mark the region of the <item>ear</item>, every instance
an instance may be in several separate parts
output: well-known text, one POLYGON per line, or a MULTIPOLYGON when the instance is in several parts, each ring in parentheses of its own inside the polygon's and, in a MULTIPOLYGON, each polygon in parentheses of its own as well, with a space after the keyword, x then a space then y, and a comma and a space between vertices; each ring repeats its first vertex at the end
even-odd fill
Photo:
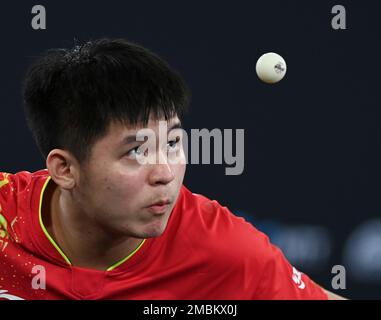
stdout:
POLYGON ((79 165, 77 161, 73 155, 69 152, 61 149, 52 149, 48 155, 46 161, 46 166, 48 170, 50 175, 55 183, 64 189, 73 189, 77 185, 79 177, 79 165))

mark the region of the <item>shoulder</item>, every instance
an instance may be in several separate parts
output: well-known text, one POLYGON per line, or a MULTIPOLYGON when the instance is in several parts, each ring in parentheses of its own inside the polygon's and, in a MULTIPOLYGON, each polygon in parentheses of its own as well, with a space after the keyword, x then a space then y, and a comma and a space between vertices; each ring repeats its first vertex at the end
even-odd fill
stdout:
POLYGON ((188 189, 182 190, 183 226, 180 231, 186 235, 196 253, 206 258, 208 269, 215 274, 229 274, 235 279, 235 283, 242 283, 254 299, 325 299, 326 297, 322 289, 306 276, 295 269, 288 261, 279 248, 271 243, 269 237, 244 219, 233 214, 227 207, 223 206, 216 200, 211 200, 204 196, 191 193, 188 189))
POLYGON ((21 171, 16 173, 12 173, 0 172, 0 195, 3 200, 7 198, 7 195, 12 195, 10 194, 16 195, 23 192, 27 190, 30 185, 37 180, 45 179, 49 176, 48 172, 45 168, 44 170, 40 170, 32 173, 28 171, 21 171))
POLYGON ((193 245, 198 247, 202 250, 210 250, 215 258, 221 255, 223 260, 228 258, 239 263, 244 259, 251 258, 252 261, 257 262, 263 261, 263 256, 269 254, 270 244, 268 237, 243 218, 236 215, 225 206, 221 205, 217 200, 212 200, 202 195, 193 193, 183 186, 182 192, 182 206, 183 210, 182 215, 183 230, 192 240, 193 245))
POLYGON ((18 208, 24 202, 30 200, 30 195, 34 193, 39 188, 39 183, 48 177, 48 173, 47 170, 42 170, 32 173, 28 171, 22 171, 15 173, 0 172, 0 215, 3 221, 12 221, 18 214, 18 208))

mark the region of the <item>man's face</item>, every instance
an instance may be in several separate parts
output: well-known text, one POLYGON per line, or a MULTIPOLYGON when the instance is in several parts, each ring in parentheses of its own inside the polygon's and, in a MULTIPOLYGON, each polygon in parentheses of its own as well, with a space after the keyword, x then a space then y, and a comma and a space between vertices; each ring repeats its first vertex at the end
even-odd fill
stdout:
POLYGON ((178 197, 185 173, 185 157, 182 145, 182 132, 179 119, 175 117, 167 122, 167 139, 159 139, 159 121, 151 119, 145 128, 151 129, 155 133, 156 147, 150 149, 150 157, 155 156, 158 161, 156 163, 142 164, 139 159, 144 141, 136 142, 136 133, 144 127, 127 127, 121 124, 112 123, 107 134, 93 145, 89 162, 80 171, 80 178, 75 191, 75 200, 84 213, 108 232, 139 238, 159 237, 165 229, 170 215, 178 197), (178 159, 177 164, 173 164, 167 159, 174 156, 178 159), (170 154, 167 158, 168 151, 170 154))

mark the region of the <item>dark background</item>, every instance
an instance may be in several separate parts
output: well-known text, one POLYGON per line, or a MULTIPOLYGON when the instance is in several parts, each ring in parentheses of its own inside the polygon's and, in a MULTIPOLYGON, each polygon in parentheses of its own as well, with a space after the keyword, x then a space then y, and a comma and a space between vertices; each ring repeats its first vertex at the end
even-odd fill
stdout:
POLYGON ((75 38, 81 41, 103 37, 123 37, 147 47, 160 55, 182 74, 192 90, 191 112, 185 120, 185 128, 245 129, 245 170, 241 176, 225 176, 225 165, 189 165, 185 183, 191 190, 217 200, 237 214, 245 216, 282 248, 292 263, 328 289, 350 298, 381 298, 381 229, 380 174, 381 112, 378 98, 381 70, 379 9, 375 1, 231 1, 227 2, 163 1, 37 1, 2 2, 0 21, 1 46, 0 55, 1 106, 0 141, 1 171, 15 172, 23 170, 33 171, 46 167, 26 127, 22 109, 21 84, 26 68, 37 55, 51 47, 72 47, 75 38), (283 55, 288 65, 287 75, 279 84, 271 85, 263 84, 255 75, 255 64, 260 55, 270 51, 283 55), (47 30, 33 30, 30 23, 32 19, 31 8, 37 4, 44 5, 47 13, 47 30), (344 5, 347 13, 347 30, 332 30, 332 7, 336 4, 344 5), (346 268, 346 290, 332 290, 332 267, 338 263, 346 268))

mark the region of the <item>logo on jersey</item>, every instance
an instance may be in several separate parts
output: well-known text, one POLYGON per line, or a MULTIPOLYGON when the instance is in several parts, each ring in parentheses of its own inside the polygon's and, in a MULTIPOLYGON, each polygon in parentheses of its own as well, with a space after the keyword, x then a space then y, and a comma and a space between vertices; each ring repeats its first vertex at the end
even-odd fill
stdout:
POLYGON ((7 226, 7 221, 6 221, 4 216, 1 213, 1 209, 2 211, 1 204, 0 207, 0 252, 4 251, 8 244, 8 242, 7 240, 9 237, 7 226))
POLYGON ((0 238, 4 238, 8 237, 7 222, 5 218, 1 213, 1 204, 0 206, 0 238))
POLYGON ((9 183, 8 176, 10 175, 5 173, 1 175, 3 175, 4 176, 0 178, 0 188, 1 188, 9 183))
POLYGON ((6 293, 9 291, 5 290, 0 290, 0 301, 1 299, 10 300, 24 300, 23 298, 10 294, 6 293))
POLYGON ((298 285, 298 288, 303 289, 305 288, 305 284, 302 279, 302 273, 298 271, 294 266, 293 269, 293 273, 292 278, 294 282, 298 285))

